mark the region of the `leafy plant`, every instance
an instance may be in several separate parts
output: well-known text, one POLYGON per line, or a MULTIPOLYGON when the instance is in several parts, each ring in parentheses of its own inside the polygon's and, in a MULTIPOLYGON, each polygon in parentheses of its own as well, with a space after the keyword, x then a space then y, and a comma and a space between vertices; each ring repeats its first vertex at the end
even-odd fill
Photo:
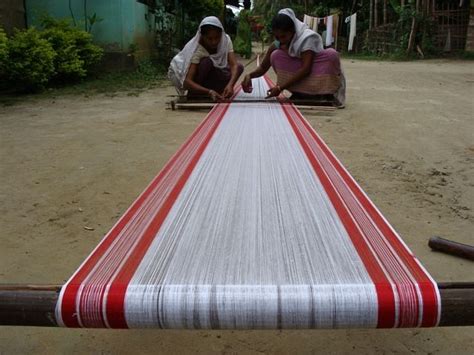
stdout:
POLYGON ((396 52, 401 55, 405 52, 408 46, 413 19, 415 19, 419 30, 416 31, 415 42, 424 52, 424 54, 431 55, 437 53, 436 48, 433 42, 434 23, 431 17, 423 15, 423 13, 416 11, 412 3, 410 3, 404 6, 398 5, 398 1, 392 0, 391 4, 398 16, 398 20, 395 25, 395 30, 393 33, 393 41, 399 45, 396 52))
POLYGON ((86 17, 87 25, 87 32, 90 33, 91 33, 92 29, 95 24, 103 21, 104 19, 100 17, 99 18, 95 12, 93 15, 89 16, 86 17))
POLYGON ((180 6, 177 13, 179 20, 179 27, 177 28, 180 38, 179 44, 183 45, 195 35, 199 24, 204 17, 211 16, 221 17, 225 8, 223 0, 202 0, 200 1, 184 0, 180 2, 180 6))
POLYGON ((246 57, 246 58, 250 58, 252 51, 251 34, 251 30, 249 22, 249 10, 242 10, 239 16, 239 20, 237 32, 237 35, 234 42, 234 48, 235 52, 240 54, 246 57))
POLYGON ((2 78, 5 74, 5 67, 8 56, 8 39, 3 29, 0 26, 0 78, 2 78))
POLYGON ((27 90, 35 90, 43 88, 48 82, 53 74, 55 73, 54 62, 56 55, 52 45, 45 39, 41 37, 40 32, 34 28, 23 31, 17 31, 12 38, 10 38, 7 45, 8 51, 8 58, 5 67, 7 78, 12 83, 27 90))
POLYGON ((99 62, 102 57, 103 50, 92 43, 92 36, 88 33, 78 29, 70 25, 67 20, 57 20, 50 17, 45 17, 42 22, 44 29, 41 33, 41 37, 47 40, 53 47, 57 54, 55 61, 55 80, 63 82, 79 80, 85 77, 93 66, 99 62))
POLYGON ((155 8, 155 13, 154 11, 156 28, 155 44, 157 51, 158 56, 158 60, 164 63, 169 63, 173 55, 172 47, 176 36, 175 30, 176 26, 175 16, 167 10, 163 3, 158 3, 155 8))
POLYGON ((219 17, 223 14, 224 6, 224 0, 202 0, 200 1, 185 1, 185 9, 191 19, 199 22, 206 16, 215 16, 219 17))

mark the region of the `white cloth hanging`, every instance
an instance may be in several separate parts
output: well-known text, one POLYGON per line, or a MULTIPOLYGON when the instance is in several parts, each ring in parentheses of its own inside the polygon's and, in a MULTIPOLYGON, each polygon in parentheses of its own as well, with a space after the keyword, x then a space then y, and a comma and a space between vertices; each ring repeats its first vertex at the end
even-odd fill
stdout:
POLYGON ((325 43, 326 47, 328 47, 332 45, 333 41, 333 17, 332 15, 327 17, 326 26, 326 34, 325 43))
POLYGON ((355 40, 356 34, 356 29, 357 17, 357 13, 354 13, 354 14, 350 16, 350 30, 349 37, 348 50, 351 51, 353 50, 354 38, 355 40))
POLYGON ((310 16, 305 14, 303 19, 303 23, 309 26, 309 22, 310 16))
POLYGON ((314 32, 318 33, 318 28, 319 20, 321 20, 317 17, 314 17, 314 19, 313 23, 312 28, 314 32))

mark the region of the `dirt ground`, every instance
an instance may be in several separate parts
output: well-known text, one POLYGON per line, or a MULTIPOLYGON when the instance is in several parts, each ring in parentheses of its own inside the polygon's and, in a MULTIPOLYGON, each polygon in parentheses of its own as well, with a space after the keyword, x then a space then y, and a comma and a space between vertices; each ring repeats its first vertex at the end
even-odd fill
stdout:
MULTIPOLYGON (((108 230, 204 117, 204 112, 167 111, 164 104, 174 92, 171 87, 148 90, 137 97, 124 93, 114 96, 31 98, 20 104, 0 108, 0 226, 1 230, 0 283, 37 283, 61 284, 70 276, 108 230)), ((430 251, 426 243, 430 236, 437 235, 474 245, 474 68, 471 62, 455 61, 381 62, 345 60, 344 65, 348 81, 347 108, 331 114, 303 113, 338 156, 437 281, 474 281, 474 263, 430 251)), ((472 354, 474 347, 474 328, 398 330, 278 331, 236 331, 82 330, 0 327, 0 354, 33 353, 181 353, 185 352, 308 353, 443 353, 472 354)))

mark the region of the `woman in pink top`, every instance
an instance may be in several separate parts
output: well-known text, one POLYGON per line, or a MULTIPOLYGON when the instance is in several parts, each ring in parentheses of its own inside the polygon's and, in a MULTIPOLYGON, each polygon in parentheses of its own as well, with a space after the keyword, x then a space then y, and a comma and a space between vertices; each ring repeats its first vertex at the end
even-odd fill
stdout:
POLYGON ((337 106, 343 106, 345 102, 345 80, 338 52, 332 48, 324 49, 321 36, 310 29, 302 22, 298 20, 292 9, 281 9, 272 22, 272 30, 276 40, 267 51, 265 56, 259 67, 244 77, 242 84, 244 91, 249 91, 251 87, 251 79, 263 76, 272 66, 277 75, 277 84, 269 90, 268 97, 278 96, 285 89, 291 92, 293 99, 309 99, 317 95, 332 95, 337 106))

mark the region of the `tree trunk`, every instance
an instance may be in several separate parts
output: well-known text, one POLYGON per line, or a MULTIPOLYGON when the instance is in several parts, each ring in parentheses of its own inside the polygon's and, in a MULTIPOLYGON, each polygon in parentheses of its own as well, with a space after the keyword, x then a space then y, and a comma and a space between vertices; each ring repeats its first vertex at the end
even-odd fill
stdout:
MULTIPOLYGON (((415 40, 417 29, 417 25, 416 16, 413 16, 412 23, 407 50, 407 54, 411 53, 413 51, 415 40)), ((416 0, 415 11, 418 12, 420 3, 420 0, 416 0)))
POLYGON ((377 27, 379 24, 379 11, 378 7, 379 3, 379 0, 375 0, 374 3, 374 27, 377 27))
POLYGON ((383 24, 386 25, 387 23, 387 0, 384 0, 383 5, 383 24))
POLYGON ((353 0, 351 10, 350 16, 351 15, 355 12, 355 8, 357 3, 357 0, 353 0))
POLYGON ((374 0, 370 0, 370 4, 369 17, 369 28, 370 30, 373 26, 373 18, 374 4, 374 0))

